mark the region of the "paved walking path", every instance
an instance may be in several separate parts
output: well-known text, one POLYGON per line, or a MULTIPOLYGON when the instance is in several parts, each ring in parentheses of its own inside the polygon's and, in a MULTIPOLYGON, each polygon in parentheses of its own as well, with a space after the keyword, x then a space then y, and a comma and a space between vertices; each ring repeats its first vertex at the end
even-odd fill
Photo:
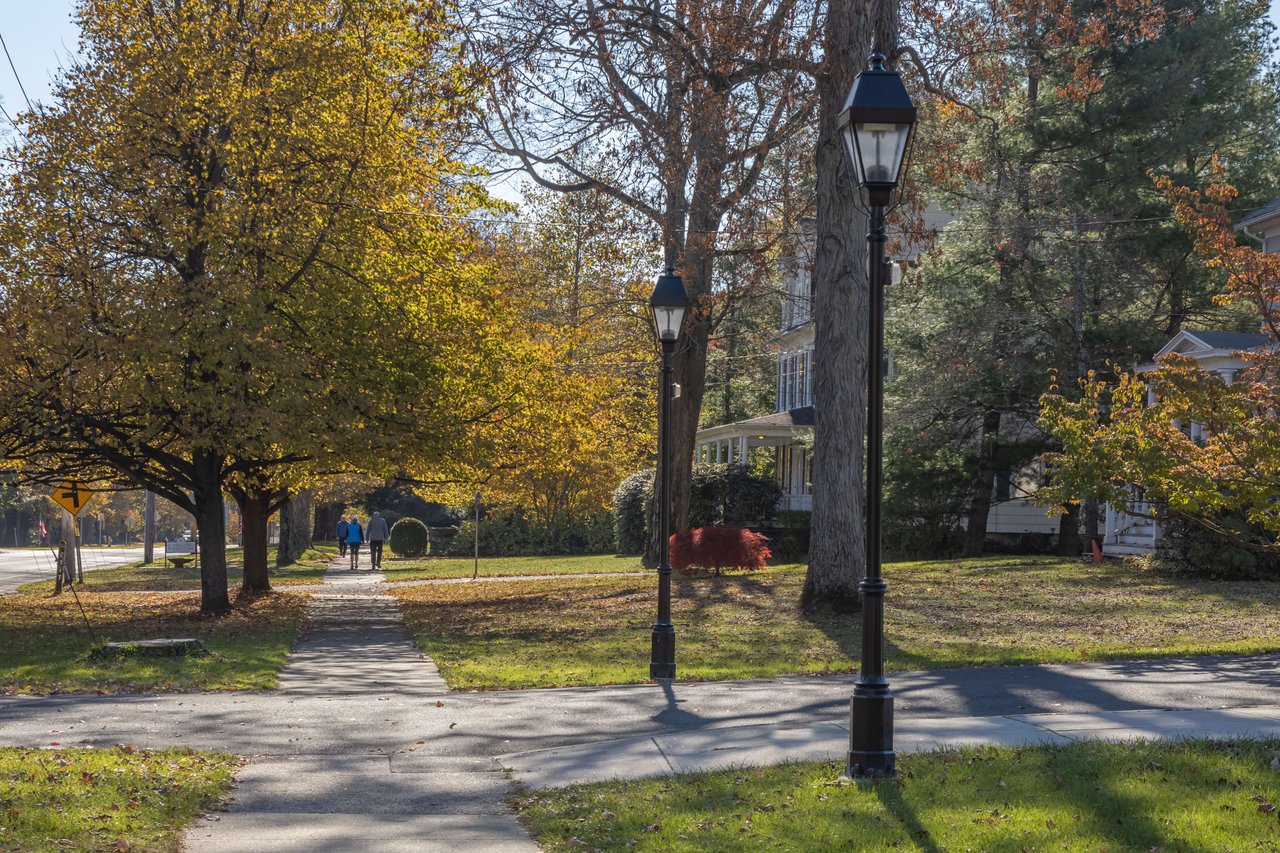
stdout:
MULTIPOLYGON (((277 751, 256 755, 238 774, 231 810, 202 819, 187 832, 186 848, 189 853, 239 853, 246 850, 293 851, 529 851, 537 848, 502 803, 509 787, 490 757, 480 756, 414 758, 417 743, 395 728, 406 723, 401 709, 386 708, 392 695, 428 706, 449 692, 434 663, 419 652, 408 635, 394 599, 380 593, 381 573, 348 571, 345 560, 331 564, 324 590, 313 595, 308 608, 308 627, 278 681, 277 702, 325 701, 330 713, 308 724, 288 726, 289 744, 311 735, 304 747, 279 746, 277 751), (384 733, 384 743, 353 749, 343 734, 349 729, 368 725, 384 733)), ((277 738, 285 734, 274 721, 277 738)))
MULTIPOLYGON (((262 849, 272 851, 535 850, 501 800, 509 788, 501 770, 531 787, 802 758, 842 758, 847 745, 848 700, 855 676, 791 677, 713 683, 641 684, 590 688, 448 693, 433 663, 414 647, 380 573, 348 573, 344 561, 335 561, 311 604, 309 625, 273 692, 41 697, 0 696, 0 745, 189 746, 247 755, 229 811, 206 818, 188 833, 191 853, 262 849)), ((1280 655, 1258 655, 890 673, 896 698, 896 747, 902 753, 944 744, 1057 742, 1084 737, 1280 735, 1280 655)))

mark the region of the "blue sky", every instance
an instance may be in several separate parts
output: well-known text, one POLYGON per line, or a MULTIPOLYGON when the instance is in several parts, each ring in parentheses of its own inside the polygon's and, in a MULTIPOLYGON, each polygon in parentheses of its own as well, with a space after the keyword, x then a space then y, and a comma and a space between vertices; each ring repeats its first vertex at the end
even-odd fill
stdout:
MULTIPOLYGON (((70 17, 73 4, 70 0, 0 0, 0 33, 8 47, 13 63, 29 97, 34 101, 47 98, 51 78, 77 47, 78 32, 70 17)), ((24 99, 8 63, 0 54, 0 105, 12 115, 25 107, 24 99)), ((1271 0, 1270 19, 1280 28, 1280 0, 1271 0)), ((9 124, 0 116, 0 141, 8 138, 9 124)))

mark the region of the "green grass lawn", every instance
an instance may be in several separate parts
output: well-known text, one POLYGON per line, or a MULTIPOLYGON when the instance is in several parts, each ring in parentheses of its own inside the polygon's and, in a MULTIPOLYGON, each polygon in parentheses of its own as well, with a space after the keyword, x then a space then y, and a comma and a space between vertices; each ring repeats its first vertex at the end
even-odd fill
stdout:
MULTIPOLYGON (((631 572, 644 572, 638 556, 589 555, 585 556, 540 557, 480 557, 478 569, 480 577, 631 572)), ((388 553, 383 562, 383 570, 388 582, 444 578, 471 577, 475 568, 473 558, 395 558, 388 553)), ((362 549, 362 564, 367 564, 367 549, 362 549)))
POLYGON ((806 763, 763 769, 740 769, 670 778, 574 786, 522 796, 517 802, 521 818, 544 850, 733 851, 887 850, 942 851, 1182 851, 1200 853, 1280 849, 1280 775, 1270 764, 1280 753, 1278 741, 1180 742, 1169 744, 1076 744, 1050 747, 955 750, 899 757, 899 779, 877 783, 837 784, 841 764, 806 763))
MULTIPOLYGON (((199 567, 189 565, 180 570, 161 560, 162 550, 158 548, 156 562, 148 564, 139 562, 106 569, 94 569, 92 555, 84 553, 85 582, 82 588, 100 592, 152 591, 192 590, 201 588, 199 567)), ((336 545, 319 544, 304 553, 301 559, 293 565, 279 568, 275 567, 276 547, 270 546, 268 552, 269 575, 272 584, 284 586, 321 582, 328 562, 337 554, 336 545)), ((238 587, 242 579, 243 550, 239 548, 227 548, 228 587, 238 587)), ((19 587, 19 592, 42 593, 53 592, 54 582, 50 580, 30 583, 19 587)))
POLYGON ((197 637, 204 641, 212 655, 170 658, 126 658, 104 661, 89 660, 88 653, 95 644, 86 629, 74 598, 68 593, 55 597, 22 594, 0 597, 0 693, 132 692, 149 691, 266 689, 272 687, 302 623, 306 595, 282 592, 251 599, 236 599, 231 615, 215 619, 199 617, 199 593, 99 593, 87 591, 78 594, 100 642, 163 638, 197 637))
MULTIPOLYGON (((1170 578, 1120 563, 1093 565, 1059 559, 1020 557, 887 565, 886 664, 894 670, 1200 654, 1261 652, 1280 648, 1280 583, 1203 581, 1170 578)), ((560 579, 405 587, 395 589, 414 634, 453 688, 474 689, 606 684, 647 681, 650 629, 656 610, 656 581, 650 573, 631 578, 560 579)), ((682 680, 736 679, 798 673, 856 672, 860 635, 858 615, 807 615, 797 606, 805 570, 800 566, 782 566, 755 573, 740 573, 718 578, 674 578, 673 617, 677 631, 679 674, 682 680)))
POLYGON ((75 850, 84 851, 180 851, 182 828, 201 813, 215 807, 229 785, 235 764, 233 756, 176 749, 161 751, 137 750, 127 746, 104 750, 78 749, 43 750, 0 748, 0 850, 33 851, 75 850))

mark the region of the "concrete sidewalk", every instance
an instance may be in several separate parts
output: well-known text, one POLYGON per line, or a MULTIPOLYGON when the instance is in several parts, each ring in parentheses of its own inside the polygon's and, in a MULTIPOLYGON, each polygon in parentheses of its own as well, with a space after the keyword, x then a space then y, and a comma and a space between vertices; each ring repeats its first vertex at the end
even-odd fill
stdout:
POLYGON ((322 702, 321 714, 297 718, 282 734, 276 725, 274 751, 256 755, 238 772, 230 810, 206 816, 187 830, 185 848, 188 853, 236 853, 257 849, 280 853, 470 851, 525 853, 537 849, 503 802, 509 786, 489 756, 419 757, 400 730, 405 717, 390 707, 390 697, 428 707, 442 705, 448 690, 435 665, 412 642, 393 598, 382 594, 383 578, 379 572, 348 572, 346 560, 335 560, 328 569, 323 590, 310 598, 306 632, 294 649, 271 697, 277 707, 322 702), (354 727, 378 733, 364 749, 354 749, 345 734, 354 727))
MULTIPOLYGON (((531 789, 562 786, 577 783, 689 773, 739 766, 761 766, 793 761, 844 760, 850 743, 847 723, 821 722, 806 726, 751 725, 672 733, 505 754, 496 758, 512 780, 531 789)), ((1280 705, 1230 709, 1148 710, 899 720, 895 728, 895 750, 899 755, 950 747, 982 745, 1021 746, 1063 743, 1090 739, 1120 741, 1143 739, 1280 737, 1280 705)))

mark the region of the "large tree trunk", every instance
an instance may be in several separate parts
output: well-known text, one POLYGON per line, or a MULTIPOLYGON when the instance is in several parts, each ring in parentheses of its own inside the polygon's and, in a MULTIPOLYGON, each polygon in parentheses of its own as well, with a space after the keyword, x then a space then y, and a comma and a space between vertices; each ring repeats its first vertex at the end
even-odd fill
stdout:
POLYGON ((345 509, 345 503, 335 501, 320 504, 315 507, 312 541, 330 541, 336 539, 336 528, 338 520, 342 517, 345 509))
POLYGON ((193 496, 200 554, 201 582, 201 612, 205 615, 219 616, 227 614, 231 609, 227 586, 227 575, 224 508, 222 485, 222 458, 206 451, 196 451, 193 455, 193 496))
POLYGON ((269 591, 267 523, 271 502, 271 495, 246 492, 237 496, 242 518, 243 571, 242 592, 259 593, 269 591))
POLYGON ((149 490, 145 492, 144 503, 144 514, 143 537, 144 552, 143 563, 150 564, 154 559, 154 548, 156 521, 156 495, 149 490))
POLYGON ((862 464, 866 413, 868 279, 865 217, 835 122, 853 80, 865 62, 872 35, 869 4, 834 0, 829 4, 824 46, 826 65, 818 83, 821 116, 815 163, 817 178, 817 241, 813 277, 815 332, 814 382, 815 425, 810 558, 802 595, 803 606, 853 610, 860 601, 858 586, 865 573, 865 536, 862 464))
POLYGON ((297 561, 310 546, 312 541, 311 490, 304 490, 288 500, 280 509, 281 528, 279 545, 277 551, 277 566, 289 566, 297 561))
POLYGON ((984 413, 978 455, 978 465, 972 486, 966 533, 962 556, 981 556, 983 552, 987 526, 994 488, 994 481, 998 471, 998 443, 1001 415, 997 410, 984 413))

